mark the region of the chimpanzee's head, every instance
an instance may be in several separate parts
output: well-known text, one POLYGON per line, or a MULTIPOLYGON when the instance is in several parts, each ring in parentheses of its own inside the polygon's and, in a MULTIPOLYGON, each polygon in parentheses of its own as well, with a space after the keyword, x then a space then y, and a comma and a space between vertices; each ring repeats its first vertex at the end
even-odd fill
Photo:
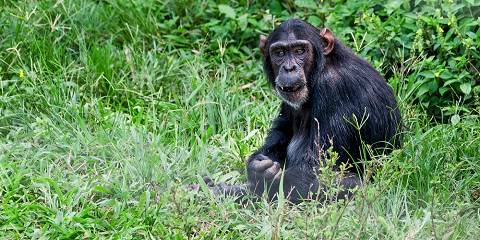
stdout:
POLYGON ((332 33, 327 27, 319 30, 311 25, 300 20, 294 19, 285 22, 280 25, 267 37, 261 35, 259 46, 264 58, 264 68, 270 82, 274 87, 280 98, 295 109, 299 109, 308 99, 309 93, 314 80, 314 74, 322 70, 325 61, 325 57, 333 50, 334 44, 334 38, 332 33))

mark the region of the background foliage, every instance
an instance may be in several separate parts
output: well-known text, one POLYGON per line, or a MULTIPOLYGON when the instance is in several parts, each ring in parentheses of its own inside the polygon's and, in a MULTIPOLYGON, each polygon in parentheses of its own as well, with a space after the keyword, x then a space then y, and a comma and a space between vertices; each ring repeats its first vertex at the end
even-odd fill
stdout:
MULTIPOLYGON (((129 67, 135 59, 122 59, 118 52, 141 42, 154 43, 162 51, 177 51, 181 49, 195 49, 210 61, 224 61, 242 68, 250 55, 259 53, 256 49, 259 34, 268 34, 274 26, 283 20, 293 17, 301 18, 318 27, 326 26, 334 30, 335 35, 372 63, 386 78, 395 89, 399 98, 404 101, 418 103, 430 114, 439 117, 468 112, 470 107, 479 108, 480 78, 480 56, 478 52, 480 44, 480 2, 472 0, 466 1, 389 1, 385 4, 381 1, 324 1, 318 2, 311 0, 285 1, 246 1, 230 2, 198 1, 192 2, 188 0, 159 2, 155 0, 140 1, 100 1, 81 4, 68 3, 64 8, 55 8, 45 11, 45 16, 30 15, 33 11, 49 4, 32 1, 16 9, 16 14, 2 10, 2 44, 14 47, 2 55, 3 62, 0 66, 3 70, 3 79, 12 79, 21 70, 11 67, 18 53, 14 50, 21 48, 29 57, 41 53, 38 45, 51 47, 53 51, 44 56, 50 60, 45 62, 53 72, 58 68, 52 61, 62 64, 78 59, 77 64, 82 64, 102 54, 110 54, 109 62, 104 62, 93 69, 93 76, 87 77, 83 73, 81 79, 71 79, 71 83, 78 86, 95 84, 97 96, 104 96, 116 103, 126 106, 126 101, 146 102, 132 93, 118 91, 123 88, 145 90, 149 93, 156 92, 161 85, 154 81, 150 87, 140 81, 122 81, 123 86, 112 80, 125 72, 130 71, 129 67), (82 58, 78 55, 83 48, 92 53, 91 59, 82 58), (93 13, 83 12, 72 14, 78 7, 89 8, 93 13), (68 49, 53 49, 59 42, 69 45, 68 49), (109 64, 118 64, 121 72, 112 71, 109 64), (102 75, 102 79, 95 79, 97 75, 102 75)), ((245 68, 245 83, 258 80, 259 69, 245 68)), ((15 2, 4 1, 4 6, 15 8, 15 2)), ((151 51, 153 46, 145 46, 144 51, 151 51)), ((174 78, 165 77, 167 82, 174 82, 174 78)), ((80 100, 92 97, 88 93, 80 100)))
POLYGON ((192 238, 353 239, 475 239, 479 233, 480 161, 480 73, 480 1, 323 1, 301 0, 294 1, 92 0, 26 1, 0 0, 0 238, 10 239, 23 238, 45 239, 58 238, 156 238, 175 239, 192 238), (289 207, 283 201, 242 206, 233 203, 232 199, 213 199, 206 190, 196 193, 185 190, 185 185, 198 182, 199 177, 208 174, 218 181, 241 182, 245 180, 244 159, 260 145, 277 110, 279 102, 265 80, 257 47, 259 34, 267 34, 281 21, 293 17, 304 19, 318 27, 326 26, 332 29, 335 35, 379 70, 396 92, 405 121, 405 146, 388 156, 379 156, 371 166, 377 170, 373 180, 358 194, 355 201, 320 207, 311 202, 289 207))

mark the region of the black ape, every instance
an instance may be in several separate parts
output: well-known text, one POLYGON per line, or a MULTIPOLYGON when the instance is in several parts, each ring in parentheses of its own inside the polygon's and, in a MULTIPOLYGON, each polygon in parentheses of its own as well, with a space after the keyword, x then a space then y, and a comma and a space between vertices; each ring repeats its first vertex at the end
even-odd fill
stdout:
MULTIPOLYGON (((279 115, 275 120, 263 146, 247 160, 248 189, 258 195, 263 194, 267 186, 269 199, 275 198, 278 191, 280 179, 283 174, 284 193, 292 202, 311 197, 324 187, 317 179, 318 169, 325 159, 325 151, 333 142, 333 149, 339 156, 335 167, 345 164, 350 165, 349 172, 338 180, 344 190, 339 198, 350 194, 349 189, 361 184, 362 166, 353 164, 361 157, 361 142, 371 145, 373 149, 385 149, 399 146, 400 140, 396 133, 400 126, 401 118, 393 92, 382 77, 369 63, 355 55, 352 51, 335 38, 330 30, 326 28, 320 30, 300 20, 289 20, 277 27, 268 38, 261 36, 260 41, 260 48, 264 58, 264 69, 269 81, 273 86, 277 94, 283 101, 279 115), (363 123, 359 132, 352 124, 354 118, 363 123)), ((223 186, 222 190, 235 194, 243 194, 238 186, 223 186)))

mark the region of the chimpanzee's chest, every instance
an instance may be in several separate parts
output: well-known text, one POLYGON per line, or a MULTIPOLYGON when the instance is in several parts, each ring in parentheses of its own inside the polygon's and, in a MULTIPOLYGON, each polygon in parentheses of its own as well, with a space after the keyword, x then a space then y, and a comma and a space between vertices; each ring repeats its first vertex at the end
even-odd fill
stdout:
POLYGON ((286 163, 287 167, 289 166, 296 165, 305 160, 305 159, 310 153, 310 140, 308 135, 306 134, 295 134, 291 139, 291 140, 287 148, 287 158, 286 163))

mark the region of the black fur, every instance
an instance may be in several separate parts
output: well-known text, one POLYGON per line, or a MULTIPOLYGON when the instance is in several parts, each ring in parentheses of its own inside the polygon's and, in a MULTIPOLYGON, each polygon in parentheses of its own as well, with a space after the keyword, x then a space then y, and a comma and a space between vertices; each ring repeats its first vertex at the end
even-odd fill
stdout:
MULTIPOLYGON (((249 162, 258 154, 262 154, 280 163, 285 172, 284 183, 286 193, 290 192, 292 201, 307 197, 309 191, 317 191, 319 184, 315 175, 322 157, 319 152, 328 149, 332 140, 334 149, 339 155, 336 165, 344 163, 354 163, 360 159, 361 141, 371 145, 375 149, 389 149, 400 146, 400 139, 396 133, 400 126, 401 118, 393 92, 381 75, 368 63, 356 55, 339 41, 335 39, 333 51, 326 56, 322 52, 324 43, 320 35, 320 30, 300 20, 290 20, 283 23, 271 33, 266 42, 265 49, 269 49, 270 45, 291 32, 299 39, 310 41, 314 48, 315 69, 311 71, 307 78, 310 99, 297 110, 282 102, 280 114, 275 120, 263 147, 250 157, 249 162), (296 152, 287 157, 287 150, 293 137, 301 140, 301 146, 296 148, 296 152), (365 121, 359 133, 352 124, 354 115, 359 121, 365 121)), ((269 52, 265 50, 264 57, 264 69, 270 83, 274 85, 275 78, 271 64, 269 52)), ((258 194, 264 191, 258 183, 250 182, 250 189, 258 194)), ((362 175, 361 165, 359 169, 354 167, 349 169, 352 173, 362 175)), ((270 197, 274 196, 276 192, 276 184, 272 183, 270 197)))
MULTIPOLYGON (((284 175, 284 192, 293 203, 305 198, 312 197, 312 193, 320 192, 325 186, 317 181, 318 168, 325 158, 324 152, 333 142, 333 150, 339 154, 335 171, 342 163, 351 165, 346 176, 342 177, 337 181, 344 189, 338 197, 351 196, 350 190, 362 182, 363 167, 357 163, 361 157, 362 141, 377 150, 391 149, 400 146, 400 139, 396 133, 401 124, 401 116, 393 92, 384 79, 369 63, 354 54, 351 50, 335 38, 334 49, 326 56, 323 52, 325 42, 320 34, 320 30, 300 20, 289 20, 277 27, 269 36, 264 47, 264 70, 270 83, 275 86, 275 76, 268 49, 274 43, 293 32, 297 40, 309 40, 314 49, 313 68, 307 75, 308 100, 296 109, 284 102, 281 107, 279 116, 274 120, 264 145, 247 159, 248 189, 258 195, 263 195, 265 186, 269 188, 268 197, 273 200, 278 192, 279 179, 268 180, 256 173, 252 166, 253 161, 271 160, 279 164, 284 175), (359 122, 364 122, 359 132, 352 124, 354 115, 359 122)), ((237 186, 221 187, 227 193, 237 192, 237 186)), ((321 199, 323 196, 313 196, 321 199)))

